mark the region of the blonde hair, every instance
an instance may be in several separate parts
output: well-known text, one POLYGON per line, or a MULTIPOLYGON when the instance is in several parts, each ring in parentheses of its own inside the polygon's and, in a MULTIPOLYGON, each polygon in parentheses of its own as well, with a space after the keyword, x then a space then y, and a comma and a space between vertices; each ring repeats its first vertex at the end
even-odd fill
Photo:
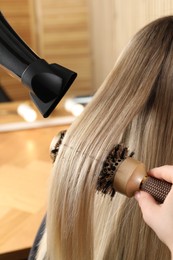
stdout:
POLYGON ((173 16, 157 19, 138 32, 130 42, 123 52, 109 75, 79 118, 73 123, 67 132, 54 165, 47 217, 47 259, 54 260, 137 260, 170 259, 170 252, 159 240, 154 233, 143 221, 140 210, 135 200, 126 198, 117 192, 112 201, 108 195, 104 196, 96 191, 96 183, 104 161, 112 147, 121 141, 131 150, 135 150, 135 157, 146 164, 147 169, 164 164, 173 164, 173 137, 172 133, 173 127, 173 16))

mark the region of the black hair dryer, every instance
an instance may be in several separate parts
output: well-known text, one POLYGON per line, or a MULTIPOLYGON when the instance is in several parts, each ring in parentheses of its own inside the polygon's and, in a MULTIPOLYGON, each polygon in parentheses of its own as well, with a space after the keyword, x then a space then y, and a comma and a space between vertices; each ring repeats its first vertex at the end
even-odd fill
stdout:
POLYGON ((9 71, 11 72, 21 79, 21 82, 29 88, 31 98, 43 116, 44 117, 48 117, 63 97, 75 79, 77 75, 76 73, 64 67, 57 64, 48 64, 45 60, 38 57, 26 44, 12 28, 4 17, 0 11, 0 64, 9 71))

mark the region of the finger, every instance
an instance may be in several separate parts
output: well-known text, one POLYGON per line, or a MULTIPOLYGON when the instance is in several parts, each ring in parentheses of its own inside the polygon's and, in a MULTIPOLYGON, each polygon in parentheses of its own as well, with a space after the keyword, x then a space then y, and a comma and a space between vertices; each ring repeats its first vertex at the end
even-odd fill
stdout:
POLYGON ((152 176, 159 179, 163 179, 167 181, 168 182, 173 183, 173 166, 171 165, 166 165, 152 169, 148 172, 148 175, 152 176))
POLYGON ((172 186, 170 191, 167 196, 164 202, 164 204, 168 203, 168 205, 172 205, 173 203, 173 186, 172 186))
POLYGON ((160 210, 160 206, 158 204, 151 195, 146 192, 142 191, 135 193, 135 197, 138 202, 142 212, 144 220, 150 227, 153 227, 154 223, 153 223, 156 218, 157 220, 158 212, 160 210))

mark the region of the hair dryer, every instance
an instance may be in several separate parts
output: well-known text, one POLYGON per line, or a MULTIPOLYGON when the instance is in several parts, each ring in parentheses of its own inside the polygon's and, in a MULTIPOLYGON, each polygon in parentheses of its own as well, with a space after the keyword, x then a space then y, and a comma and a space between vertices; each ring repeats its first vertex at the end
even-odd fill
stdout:
POLYGON ((13 29, 4 17, 0 11, 0 63, 3 67, 17 76, 21 81, 29 89, 31 98, 43 116, 44 117, 48 117, 63 97, 75 79, 77 75, 76 73, 58 64, 48 64, 45 60, 38 57, 27 45, 19 36, 13 29))

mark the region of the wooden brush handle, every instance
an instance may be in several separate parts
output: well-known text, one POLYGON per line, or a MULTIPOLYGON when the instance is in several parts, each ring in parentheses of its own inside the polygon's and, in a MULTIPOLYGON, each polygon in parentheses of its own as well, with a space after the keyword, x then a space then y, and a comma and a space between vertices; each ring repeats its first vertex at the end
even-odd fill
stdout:
POLYGON ((140 189, 147 192, 153 196, 155 200, 159 202, 159 203, 163 203, 170 190, 171 190, 172 184, 168 182, 154 178, 155 177, 147 177, 142 183, 140 189))

